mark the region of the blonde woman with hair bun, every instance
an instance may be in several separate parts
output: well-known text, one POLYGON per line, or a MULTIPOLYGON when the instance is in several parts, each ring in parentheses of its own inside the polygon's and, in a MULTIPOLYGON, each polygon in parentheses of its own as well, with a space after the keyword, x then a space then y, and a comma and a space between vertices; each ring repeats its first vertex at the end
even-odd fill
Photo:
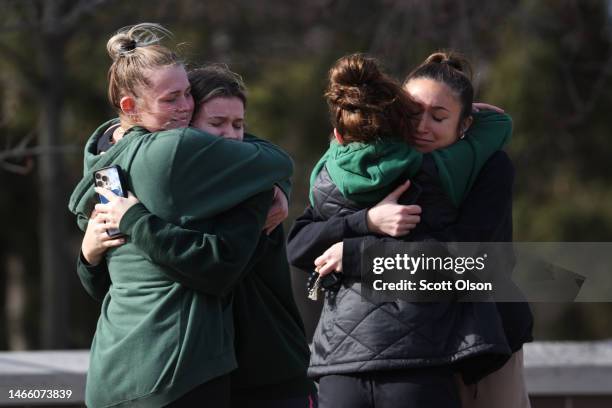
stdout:
MULTIPOLYGON (((232 407, 260 405, 273 406, 308 407, 316 402, 316 390, 312 381, 306 377, 309 354, 302 321, 292 293, 283 226, 279 225, 287 216, 287 200, 282 189, 275 186, 275 203, 271 207, 253 259, 242 272, 242 277, 233 287, 232 304, 235 330, 234 343, 238 368, 231 373, 230 390, 232 407)), ((218 137, 240 141, 253 142, 253 136, 245 133, 245 110, 247 103, 246 87, 240 76, 224 65, 213 64, 190 70, 188 75, 196 108, 191 125, 218 137)), ((137 209, 155 228, 131 228, 130 241, 157 263, 171 267, 169 271, 177 274, 171 278, 192 289, 206 293, 211 291, 211 282, 196 276, 212 272, 203 266, 215 259, 206 246, 192 246, 189 251, 177 252, 175 242, 195 243, 212 239, 212 235, 178 226, 165 221, 142 208, 137 209), (184 281, 183 276, 195 277, 190 281, 184 281)), ((112 219, 111 227, 130 229, 130 211, 139 201, 133 196, 124 199, 109 192, 100 191, 109 199, 109 204, 96 206, 99 217, 89 223, 82 248, 83 259, 95 259, 95 267, 79 261, 78 274, 85 283, 93 276, 107 276, 108 268, 103 258, 98 264, 96 253, 105 254, 105 231, 110 225, 104 223, 105 216, 112 219), (103 231, 101 236, 88 233, 96 229, 103 231), (122 221, 126 213, 128 221, 122 221)), ((94 289, 88 284, 89 290, 104 294, 109 290, 109 282, 99 282, 94 289)), ((193 392, 191 397, 183 397, 172 404, 187 403, 186 398, 196 399, 193 392)))
POLYGON ((191 407, 201 404, 217 407, 230 407, 230 374, 237 366, 234 344, 234 326, 229 293, 256 251, 277 184, 286 194, 293 167, 290 157, 274 145, 258 139, 241 142, 218 137, 190 127, 194 106, 190 83, 183 63, 175 53, 161 43, 171 32, 156 24, 144 23, 122 29, 109 40, 107 49, 113 61, 109 71, 109 99, 119 118, 108 121, 95 130, 85 146, 84 175, 72 193, 68 207, 77 217, 78 224, 86 233, 84 245, 89 238, 102 249, 88 259, 82 253, 79 262, 92 266, 104 259, 108 274, 87 273, 80 276, 84 286, 92 296, 102 301, 101 311, 91 349, 86 391, 86 405, 92 407, 191 407), (91 214, 95 199, 92 172, 111 165, 118 165, 124 171, 127 187, 138 198, 124 215, 120 224, 108 214, 91 214), (158 264, 131 240, 131 236, 146 231, 157 235, 165 232, 160 220, 199 234, 198 241, 169 239, 164 252, 177 255, 173 265, 158 264), (201 255, 199 269, 177 268, 182 257, 197 251, 201 255), (118 227, 125 236, 119 239, 105 236, 104 221, 108 227, 118 227), (103 225, 97 230, 87 229, 88 224, 103 225))

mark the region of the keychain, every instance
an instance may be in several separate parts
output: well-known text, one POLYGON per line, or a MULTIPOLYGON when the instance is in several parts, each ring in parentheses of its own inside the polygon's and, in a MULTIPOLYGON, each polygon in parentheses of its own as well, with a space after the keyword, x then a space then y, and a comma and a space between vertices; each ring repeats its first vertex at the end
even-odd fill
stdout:
POLYGON ((318 295, 319 289, 326 293, 326 297, 331 295, 333 298, 340 288, 343 276, 342 273, 333 272, 322 277, 318 272, 314 271, 309 276, 307 283, 308 298, 314 301, 318 301, 318 295))
MULTIPOLYGON (((318 291, 321 285, 321 281, 322 279, 321 275, 316 272, 315 273, 317 276, 315 281, 311 288, 309 289, 308 298, 314 301, 318 301, 318 291)), ((315 276, 311 276, 311 280, 313 277, 315 276)))

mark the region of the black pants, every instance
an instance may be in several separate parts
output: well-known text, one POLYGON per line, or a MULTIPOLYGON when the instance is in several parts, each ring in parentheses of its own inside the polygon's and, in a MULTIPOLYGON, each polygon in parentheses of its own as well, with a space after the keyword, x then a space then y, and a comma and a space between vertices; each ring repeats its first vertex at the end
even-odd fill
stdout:
POLYGON ((178 399, 165 406, 165 408, 230 408, 231 404, 230 397, 230 375, 224 375, 202 384, 191 390, 178 399))
POLYGON ((244 396, 237 397, 235 395, 232 399, 232 408, 318 408, 316 396, 308 396, 288 398, 272 399, 255 399, 244 396))
POLYGON ((430 408, 460 408, 460 402, 451 370, 443 368, 424 368, 420 369, 395 371, 385 371, 351 375, 330 375, 322 377, 319 382, 319 408, 430 408))

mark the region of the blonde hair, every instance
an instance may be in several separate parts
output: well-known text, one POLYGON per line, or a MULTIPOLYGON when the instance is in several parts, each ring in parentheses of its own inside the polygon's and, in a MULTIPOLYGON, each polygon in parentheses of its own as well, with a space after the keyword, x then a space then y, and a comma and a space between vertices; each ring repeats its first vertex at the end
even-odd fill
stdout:
POLYGON ((121 114, 120 99, 127 94, 137 97, 136 86, 151 86, 145 74, 146 71, 162 67, 176 65, 183 65, 183 61, 171 50, 165 46, 161 45, 161 41, 172 36, 171 32, 159 24, 151 23, 141 23, 136 25, 124 27, 114 34, 107 43, 107 51, 113 62, 108 71, 108 98, 112 106, 121 114))

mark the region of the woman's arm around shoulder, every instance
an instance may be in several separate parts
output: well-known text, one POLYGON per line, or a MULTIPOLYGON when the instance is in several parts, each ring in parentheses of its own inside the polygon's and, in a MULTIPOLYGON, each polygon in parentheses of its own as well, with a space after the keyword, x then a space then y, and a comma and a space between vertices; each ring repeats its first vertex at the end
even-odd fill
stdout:
MULTIPOLYGON (((294 164, 290 156, 283 150, 278 146, 266 140, 251 134, 245 133, 244 138, 244 142, 251 143, 258 145, 265 149, 269 149, 274 152, 278 153, 280 157, 281 156, 290 161, 292 170, 291 169, 291 173, 293 173, 293 168, 294 164)), ((288 200, 290 199, 291 190, 292 186, 290 178, 285 179, 276 183, 283 192, 288 200)))
POLYGON ((206 200, 211 204, 210 197, 215 197, 215 209, 228 209, 258 193, 271 189, 275 183, 285 190, 288 189, 284 183, 291 177, 293 170, 293 163, 290 157, 279 148, 268 142, 244 142, 209 136, 203 141, 204 132, 189 128, 184 133, 176 149, 171 167, 172 176, 169 181, 180 194, 175 194, 181 203, 189 205, 194 201, 204 202, 206 200))
POLYGON ((242 275, 258 244, 271 200, 272 192, 268 191, 254 196, 235 207, 217 216, 213 219, 197 221, 188 227, 179 226, 168 222, 151 213, 141 204, 136 204, 127 211, 119 224, 120 231, 130 236, 131 242, 144 252, 153 262, 166 266, 165 272, 169 278, 191 289, 210 295, 221 296, 229 293, 242 275))
POLYGON ((491 111, 473 112, 473 122, 466 134, 465 138, 460 140, 446 148, 432 152, 440 178, 446 190, 450 192, 454 204, 459 207, 467 195, 486 162, 498 151, 502 149, 509 141, 512 133, 512 120, 508 114, 491 111))
POLYGON ((403 239, 371 236, 344 238, 343 253, 343 272, 357 279, 361 274, 361 254, 364 248, 372 244, 405 240, 418 241, 431 239, 443 242, 504 242, 512 240, 512 193, 514 178, 514 167, 508 155, 502 151, 498 151, 486 162, 473 187, 462 204, 459 216, 455 223, 443 230, 419 235, 408 235, 403 239))

